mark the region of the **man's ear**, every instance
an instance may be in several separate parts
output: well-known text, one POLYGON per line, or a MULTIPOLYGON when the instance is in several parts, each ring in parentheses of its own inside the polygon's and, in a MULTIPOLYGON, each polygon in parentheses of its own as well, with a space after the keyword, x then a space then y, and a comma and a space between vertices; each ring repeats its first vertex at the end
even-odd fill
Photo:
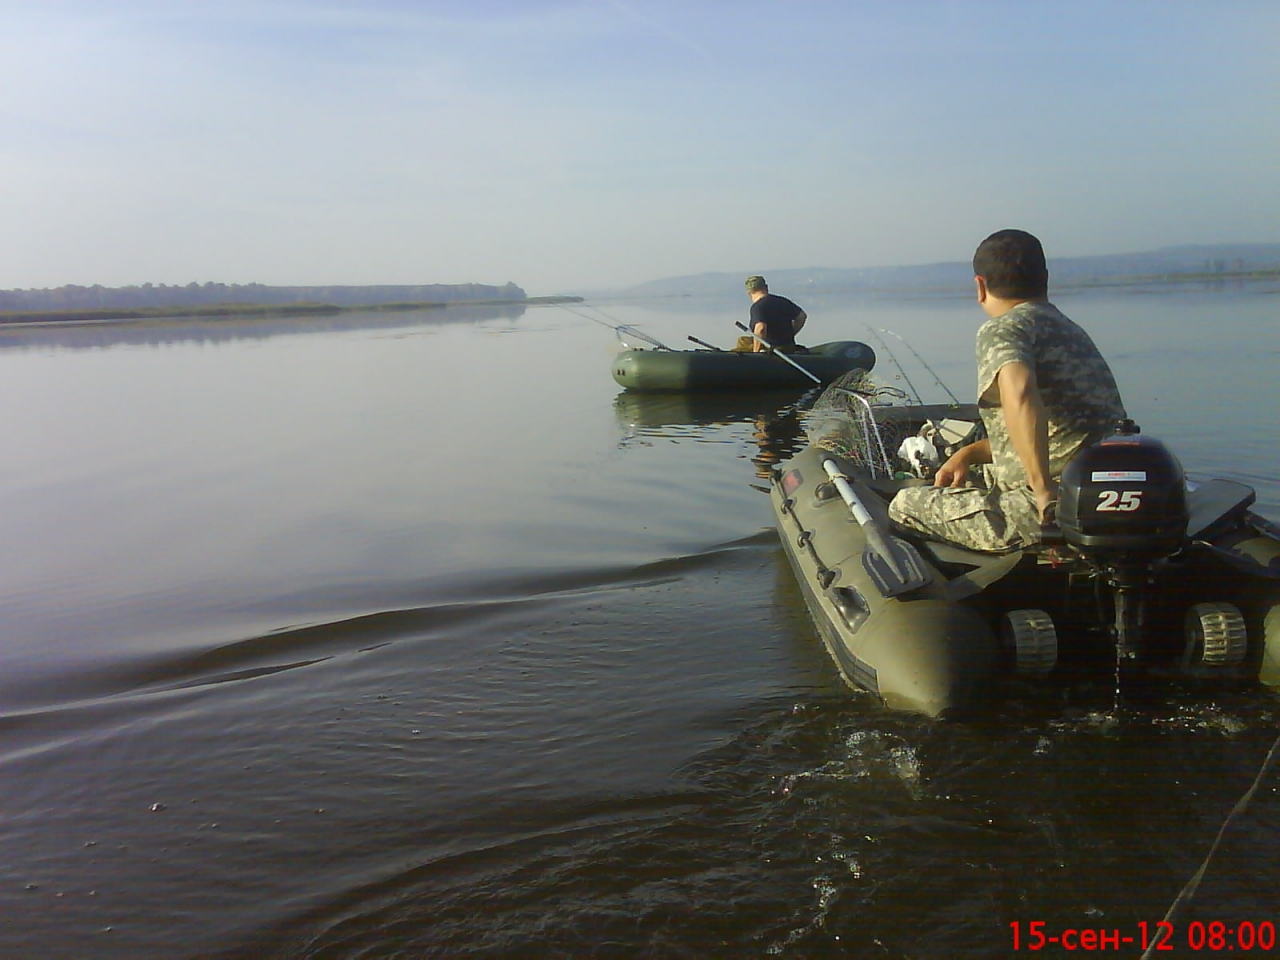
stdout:
POLYGON ((986 283, 985 278, 981 276, 975 276, 976 296, 978 304, 984 304, 988 298, 989 292, 986 283))

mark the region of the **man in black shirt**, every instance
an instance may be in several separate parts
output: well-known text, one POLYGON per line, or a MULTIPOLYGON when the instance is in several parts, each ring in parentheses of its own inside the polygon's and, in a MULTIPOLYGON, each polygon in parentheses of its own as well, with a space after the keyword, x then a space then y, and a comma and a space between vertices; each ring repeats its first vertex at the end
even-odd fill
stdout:
MULTIPOLYGON (((746 288, 752 302, 750 310, 750 328, 754 333, 782 352, 791 353, 804 349, 797 347, 795 337, 805 323, 807 316, 803 309, 787 298, 771 294, 763 277, 756 275, 746 279, 746 288)), ((759 341, 752 338, 741 338, 738 349, 760 351, 766 349, 759 341)))

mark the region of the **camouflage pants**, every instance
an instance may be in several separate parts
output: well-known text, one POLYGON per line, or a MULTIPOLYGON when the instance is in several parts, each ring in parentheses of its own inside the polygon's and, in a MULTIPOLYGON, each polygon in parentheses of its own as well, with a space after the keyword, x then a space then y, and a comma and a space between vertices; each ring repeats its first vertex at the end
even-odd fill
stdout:
POLYGON ((956 488, 946 487, 917 486, 900 490, 889 505, 889 515, 896 522, 935 537, 976 550, 998 552, 1038 542, 1040 526, 1037 508, 1029 488, 1012 490, 968 486, 956 488))

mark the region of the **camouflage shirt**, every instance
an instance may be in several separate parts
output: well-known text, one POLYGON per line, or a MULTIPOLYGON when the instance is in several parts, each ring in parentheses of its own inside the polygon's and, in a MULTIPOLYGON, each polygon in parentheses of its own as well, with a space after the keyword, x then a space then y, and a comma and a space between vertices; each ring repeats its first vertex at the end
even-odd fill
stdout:
POLYGON ((998 397, 982 399, 993 386, 1000 368, 1011 362, 1021 362, 1033 370, 1047 416, 1050 475, 1056 480, 1078 450, 1112 432, 1116 420, 1127 416, 1111 370, 1086 332, 1049 303, 1029 300, 982 324, 977 334, 977 347, 979 408, 990 442, 995 485, 1006 490, 1027 487, 1027 475, 1012 445, 998 397))

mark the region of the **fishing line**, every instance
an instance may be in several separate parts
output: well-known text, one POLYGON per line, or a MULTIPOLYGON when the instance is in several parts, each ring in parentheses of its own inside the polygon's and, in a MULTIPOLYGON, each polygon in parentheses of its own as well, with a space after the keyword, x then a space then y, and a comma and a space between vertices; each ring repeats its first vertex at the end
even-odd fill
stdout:
MULTIPOLYGON (((1235 805, 1220 828, 1202 864, 1172 903, 1162 922, 1171 925, 1175 916, 1194 896, 1203 877, 1229 826, 1248 807, 1264 777, 1275 763, 1280 753, 1280 736, 1272 746, 1251 786, 1235 805)), ((1142 954, 1141 960, 1147 960, 1158 947, 1163 947, 1167 938, 1157 937, 1142 954)))
POLYGON ((871 333, 897 369, 899 374, 907 385, 917 405, 924 406, 923 399, 893 352, 876 330, 868 325, 867 330, 871 333))
MULTIPOLYGON (((564 304, 556 304, 568 312, 610 328, 620 336, 628 336, 642 341, 663 350, 672 351, 670 347, 655 338, 648 335, 627 324, 610 323, 599 318, 572 308, 564 304)), ((614 319, 594 305, 583 304, 610 319, 614 319)))
POLYGON ((881 332, 889 334, 893 336, 903 343, 912 353, 916 359, 934 379, 937 384, 944 390, 955 404, 959 406, 960 402, 955 395, 911 344, 898 334, 891 330, 882 328, 881 332))
POLYGON ((619 324, 616 318, 613 317, 603 310, 603 309, 588 301, 583 301, 581 305, 586 309, 592 310, 611 321, 613 325, 621 325, 625 326, 625 324, 619 324))

